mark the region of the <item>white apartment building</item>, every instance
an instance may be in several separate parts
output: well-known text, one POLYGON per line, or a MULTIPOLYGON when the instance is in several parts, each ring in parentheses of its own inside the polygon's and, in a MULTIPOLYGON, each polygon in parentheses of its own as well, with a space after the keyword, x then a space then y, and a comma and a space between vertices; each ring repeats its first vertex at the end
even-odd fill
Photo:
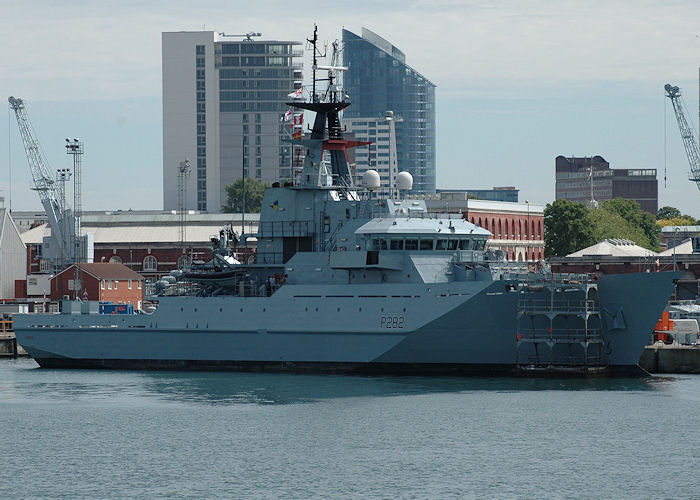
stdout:
POLYGON ((302 57, 301 43, 293 41, 265 41, 253 38, 261 34, 233 35, 211 31, 183 32, 162 32, 163 143, 163 172, 164 210, 180 209, 180 194, 184 196, 184 208, 213 213, 219 212, 226 201, 226 186, 243 176, 269 183, 292 178, 293 151, 290 144, 283 142, 284 138, 291 138, 292 130, 282 119, 288 108, 289 94, 302 86, 302 62, 294 62, 302 57), (183 177, 184 183, 179 187, 180 163, 189 160, 190 169, 183 177))
POLYGON ((354 149, 355 167, 355 184, 361 186, 362 174, 371 168, 380 174, 381 189, 391 190, 395 187, 398 170, 395 123, 403 121, 401 117, 395 116, 392 111, 387 111, 384 117, 357 117, 347 118, 344 122, 348 132, 352 133, 357 141, 369 141, 371 145, 361 146, 354 149))

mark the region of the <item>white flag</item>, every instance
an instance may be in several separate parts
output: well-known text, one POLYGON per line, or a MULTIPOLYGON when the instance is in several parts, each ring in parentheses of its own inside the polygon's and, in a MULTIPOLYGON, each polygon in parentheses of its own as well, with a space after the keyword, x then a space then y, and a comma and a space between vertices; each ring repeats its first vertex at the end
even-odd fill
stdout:
POLYGON ((291 93, 288 94, 288 97, 295 99, 303 97, 302 96, 303 89, 301 88, 300 88, 295 91, 291 93))

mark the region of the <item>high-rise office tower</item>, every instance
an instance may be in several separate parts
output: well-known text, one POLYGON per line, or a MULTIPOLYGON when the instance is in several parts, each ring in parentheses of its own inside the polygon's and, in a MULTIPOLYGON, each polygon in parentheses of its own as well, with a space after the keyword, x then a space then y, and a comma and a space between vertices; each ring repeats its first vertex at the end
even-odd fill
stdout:
POLYGON ((343 61, 348 70, 344 76, 344 89, 350 97, 351 106, 344 112, 346 121, 350 119, 359 122, 361 118, 384 118, 388 110, 404 120, 395 124, 398 171, 407 170, 414 178, 413 193, 434 193, 436 188, 435 121, 435 85, 407 64, 404 53, 387 41, 366 28, 362 28, 362 37, 347 30, 342 30, 343 50, 343 61))
POLYGON ((178 199, 184 194, 184 208, 217 213, 226 202, 226 186, 244 176, 266 182, 292 178, 293 147, 282 140, 291 137, 292 129, 281 120, 287 110, 288 94, 302 86, 302 70, 300 41, 266 41, 258 39, 261 34, 231 35, 209 31, 193 32, 163 32, 162 38, 163 132, 163 163, 164 209, 178 209, 178 199), (186 159, 190 160, 191 171, 178 189, 179 164, 186 159))

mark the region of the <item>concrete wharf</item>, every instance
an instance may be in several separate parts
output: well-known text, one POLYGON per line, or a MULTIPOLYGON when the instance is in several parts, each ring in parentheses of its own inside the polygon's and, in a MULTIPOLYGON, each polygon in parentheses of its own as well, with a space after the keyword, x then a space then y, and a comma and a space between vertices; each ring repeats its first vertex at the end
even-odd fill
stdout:
POLYGON ((0 314, 0 357, 9 357, 16 358, 20 356, 26 356, 28 355, 21 346, 18 345, 15 334, 13 330, 13 322, 11 314, 0 314))
POLYGON ((639 366, 650 373, 659 374, 700 374, 700 346, 696 345, 680 345, 674 344, 668 345, 658 342, 645 348, 639 362, 639 366))

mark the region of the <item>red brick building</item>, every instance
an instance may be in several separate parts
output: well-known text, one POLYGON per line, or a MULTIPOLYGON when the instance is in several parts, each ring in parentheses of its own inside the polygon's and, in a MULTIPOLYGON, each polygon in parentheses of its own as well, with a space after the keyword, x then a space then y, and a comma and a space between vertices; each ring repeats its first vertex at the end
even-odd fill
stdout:
POLYGON ((487 248, 502 249, 508 261, 535 261, 544 258, 543 221, 544 206, 536 204, 500 202, 481 200, 468 200, 467 211, 463 212, 463 218, 493 233, 487 244, 487 248))
POLYGON ((112 302, 116 304, 132 304, 135 309, 140 309, 143 301, 145 278, 139 274, 120 263, 80 263, 72 266, 57 274, 51 280, 51 300, 70 299, 79 298, 84 300, 103 301, 112 302), (75 265, 79 267, 79 290, 75 291, 75 265))

